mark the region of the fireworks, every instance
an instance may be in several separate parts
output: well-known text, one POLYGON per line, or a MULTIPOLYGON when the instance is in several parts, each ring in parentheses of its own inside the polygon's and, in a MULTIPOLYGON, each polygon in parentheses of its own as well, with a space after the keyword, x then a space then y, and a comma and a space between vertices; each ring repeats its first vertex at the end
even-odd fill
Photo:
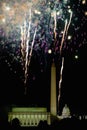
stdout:
POLYGON ((61 94, 61 89, 62 77, 64 64, 64 57, 62 57, 62 63, 60 73, 60 74, 59 87, 59 88, 58 101, 58 113, 59 111, 59 106, 61 94))
MULTIPOLYGON (((27 25, 27 21, 24 21, 24 27, 25 28, 21 27, 21 47, 22 59, 24 67, 24 76, 25 74, 24 78, 25 76, 24 83, 25 84, 26 84, 28 75, 28 68, 31 60, 32 52, 34 44, 36 33, 37 29, 35 29, 35 30, 32 43, 31 44, 30 53, 29 51, 29 47, 30 37, 31 23, 31 8, 29 12, 29 17, 28 22, 29 20, 28 24, 28 28, 27 25)), ((25 89, 25 93, 26 95, 26 91, 25 89)))
MULTIPOLYGON (((10 1, 3 0, 0 4, 0 38, 1 38, 0 42, 0 46, 2 50, 6 50, 13 59, 12 62, 16 61, 20 63, 23 68, 24 72, 24 76, 23 79, 25 84, 26 84, 28 76, 29 66, 31 60, 31 56, 35 56, 32 54, 33 50, 37 53, 37 55, 41 57, 41 53, 42 54, 46 57, 46 55, 53 53, 57 55, 63 53, 61 52, 65 50, 71 52, 76 50, 76 51, 83 45, 87 43, 87 39, 86 35, 87 35, 85 26, 87 21, 87 17, 86 13, 87 11, 85 7, 86 5, 86 1, 84 0, 81 3, 80 1, 76 3, 65 0, 60 1, 58 0, 42 0, 44 1, 38 0, 24 0, 19 1, 15 0, 10 1)), ((41 66, 43 63, 43 67, 44 67, 45 67, 44 63, 43 58, 39 58, 40 64, 41 66)), ((12 63, 8 63, 11 70, 12 72, 12 63)), ((41 68, 41 73, 43 69, 44 68, 41 68)), ((6 63, 9 62, 8 60, 6 63)))

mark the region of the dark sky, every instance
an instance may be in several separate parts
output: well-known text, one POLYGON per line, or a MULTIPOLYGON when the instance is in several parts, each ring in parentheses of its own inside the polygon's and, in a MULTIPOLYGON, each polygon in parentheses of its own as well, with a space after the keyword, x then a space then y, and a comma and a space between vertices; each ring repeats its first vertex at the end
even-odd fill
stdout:
POLYGON ((85 45, 85 46, 79 49, 78 58, 79 59, 75 59, 75 55, 76 55, 78 54, 73 54, 65 57, 65 65, 63 74, 62 90, 63 101, 67 103, 71 107, 72 111, 81 112, 87 112, 86 109, 87 111, 87 106, 86 102, 87 96, 86 91, 87 93, 86 89, 87 85, 86 77, 87 73, 87 69, 86 65, 87 67, 86 57, 87 49, 87 45, 85 45))
MULTIPOLYGON (((14 66, 18 71, 15 75, 12 70, 11 72, 9 69, 9 68, 5 62, 3 61, 0 62, 0 103, 4 105, 13 104, 24 106, 47 106, 49 110, 50 96, 50 64, 48 63, 46 70, 45 69, 43 73, 41 73, 39 64, 37 59, 32 59, 31 65, 30 68, 30 74, 27 85, 27 93, 28 94, 24 95, 24 87, 23 82, 20 78, 20 71, 21 73, 20 65, 15 63, 14 66), (37 77, 34 77, 33 76, 34 75, 37 77), (32 81, 32 77, 33 77, 33 79, 32 81)), ((86 102, 87 96, 86 90, 87 84, 86 78, 87 72, 87 64, 86 60, 87 44, 79 49, 78 54, 74 53, 69 53, 64 55, 65 59, 64 60, 64 65, 62 79, 61 92, 60 107, 62 108, 66 102, 70 107, 73 112, 86 112, 87 106, 86 102), (78 59, 75 59, 75 55, 78 55, 78 59)), ((57 70, 57 74, 59 77, 59 70, 57 70)), ((6 54, 6 58, 11 58, 7 56, 6 54)), ((58 80, 57 79, 57 84, 58 84, 58 80)), ((58 86, 57 85, 57 90, 58 88, 58 86)))

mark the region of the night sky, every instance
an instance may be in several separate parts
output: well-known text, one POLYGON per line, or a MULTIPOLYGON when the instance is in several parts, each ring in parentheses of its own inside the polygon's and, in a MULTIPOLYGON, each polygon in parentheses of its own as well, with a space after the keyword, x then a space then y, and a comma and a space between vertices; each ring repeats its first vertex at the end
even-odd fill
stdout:
POLYGON ((58 94, 58 89, 60 77, 61 61, 62 57, 64 57, 64 63, 62 76, 61 91, 60 106, 61 110, 65 104, 69 104, 68 105, 73 113, 87 113, 87 105, 86 101, 87 97, 86 88, 87 84, 86 80, 87 70, 86 54, 87 50, 87 1, 85 0, 43 0, 44 1, 38 0, 11 0, 13 1, 6 0, 2 0, 0 3, 0 62, 0 105, 7 105, 30 106, 46 106, 49 111, 50 93, 50 76, 51 64, 54 59, 57 71, 57 92, 58 94), (24 92, 26 87, 26 93, 24 92), (70 20, 71 17, 71 22, 70 20), (66 29, 65 27, 66 24, 66 29), (35 33, 36 30, 36 35, 35 33), (65 30, 65 35, 64 33, 65 30))

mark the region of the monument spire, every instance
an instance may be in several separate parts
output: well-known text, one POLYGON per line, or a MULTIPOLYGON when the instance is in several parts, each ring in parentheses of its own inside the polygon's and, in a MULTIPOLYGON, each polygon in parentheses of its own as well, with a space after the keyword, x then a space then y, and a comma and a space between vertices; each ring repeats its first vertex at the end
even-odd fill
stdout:
POLYGON ((57 98, 56 85, 56 68, 54 60, 53 61, 51 67, 51 96, 50 105, 50 109, 51 115, 56 116, 57 114, 57 98))

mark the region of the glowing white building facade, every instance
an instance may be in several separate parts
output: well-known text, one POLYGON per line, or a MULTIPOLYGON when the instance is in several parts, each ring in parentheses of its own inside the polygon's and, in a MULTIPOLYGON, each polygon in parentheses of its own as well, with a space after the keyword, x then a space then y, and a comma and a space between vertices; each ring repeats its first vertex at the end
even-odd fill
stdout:
POLYGON ((30 108, 26 107, 28 108, 20 107, 13 107, 12 109, 8 114, 8 121, 11 122, 14 118, 18 118, 21 124, 21 126, 38 126, 38 125, 40 121, 45 121, 43 120, 47 121, 47 122, 50 126, 51 122, 51 117, 53 116, 57 116, 57 99, 56 84, 56 69, 55 64, 53 61, 51 68, 51 79, 50 94, 50 104, 49 102, 50 106, 50 112, 47 111, 47 108, 30 108))

